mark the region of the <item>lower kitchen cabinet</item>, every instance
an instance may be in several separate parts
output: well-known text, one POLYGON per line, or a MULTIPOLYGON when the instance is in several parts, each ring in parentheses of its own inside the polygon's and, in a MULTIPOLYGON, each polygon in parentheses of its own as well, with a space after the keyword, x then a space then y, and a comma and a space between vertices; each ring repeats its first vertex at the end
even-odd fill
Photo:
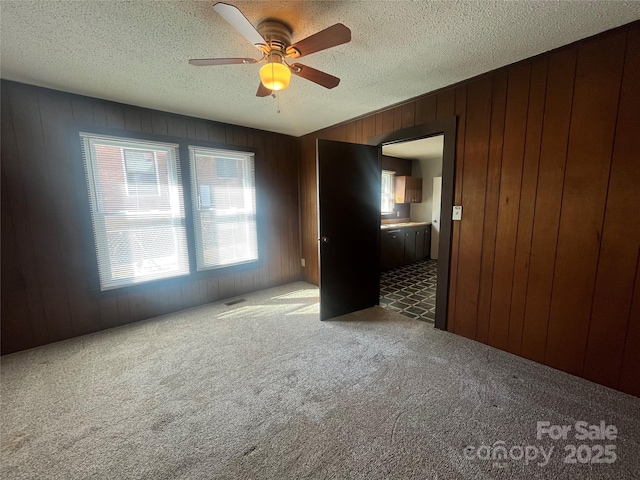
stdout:
POLYGON ((399 266, 428 258, 430 251, 430 225, 404 227, 391 230, 381 230, 381 237, 380 260, 381 270, 384 271, 399 266))
POLYGON ((419 227, 416 228, 416 233, 415 237, 416 241, 416 250, 415 259, 416 261, 425 259, 429 258, 430 254, 431 244, 431 228, 430 224, 425 226, 419 227))
POLYGON ((405 228, 404 231, 405 238, 404 245, 404 249, 403 264, 410 263, 416 260, 416 255, 417 231, 413 228, 405 228))
POLYGON ((380 262, 381 266, 381 270, 387 270, 403 264, 404 260, 405 239, 403 229, 399 229, 395 230, 387 230, 381 232, 381 257, 380 262))

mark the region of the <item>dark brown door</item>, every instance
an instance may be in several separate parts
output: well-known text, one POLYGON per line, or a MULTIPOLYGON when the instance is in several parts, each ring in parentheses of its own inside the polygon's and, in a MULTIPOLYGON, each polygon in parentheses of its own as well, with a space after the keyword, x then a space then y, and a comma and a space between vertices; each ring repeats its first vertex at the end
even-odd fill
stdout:
POLYGON ((381 168, 378 156, 378 147, 323 140, 318 140, 317 151, 320 253, 320 319, 324 320, 379 304, 379 250, 381 199, 381 168))

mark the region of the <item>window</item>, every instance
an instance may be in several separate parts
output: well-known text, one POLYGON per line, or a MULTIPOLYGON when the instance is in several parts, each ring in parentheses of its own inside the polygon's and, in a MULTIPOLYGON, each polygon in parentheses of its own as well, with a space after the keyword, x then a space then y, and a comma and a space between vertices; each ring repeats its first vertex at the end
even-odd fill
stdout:
POLYGON ((256 213, 256 197, 253 153, 220 150, 190 146, 190 169, 192 186, 197 270, 204 270, 251 262, 258 260, 256 213))
POLYGON ((391 171, 383 170, 382 173, 382 184, 381 207, 381 214, 389 214, 393 213, 394 207, 394 178, 395 172, 391 171))
POLYGON ((200 196, 199 200, 201 208, 212 208, 211 197, 211 190, 210 185, 199 185, 200 196))
POLYGON ((189 274, 188 250, 186 237, 185 216, 177 145, 90 134, 80 133, 83 144, 83 156, 87 178, 101 291, 139 283, 189 274))
POLYGON ((126 178, 127 192, 128 195, 159 195, 160 191, 159 178, 158 174, 156 152, 123 148, 122 152, 126 178))
POLYGON ((234 158, 218 157, 215 165, 217 178, 226 178, 230 179, 238 177, 238 161, 234 158))

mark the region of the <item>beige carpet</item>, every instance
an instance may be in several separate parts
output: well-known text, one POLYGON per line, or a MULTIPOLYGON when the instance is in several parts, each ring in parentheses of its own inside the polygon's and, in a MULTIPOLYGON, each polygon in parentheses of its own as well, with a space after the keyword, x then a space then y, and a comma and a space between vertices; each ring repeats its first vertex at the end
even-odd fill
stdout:
POLYGON ((249 295, 247 301, 231 306, 215 304, 2 357, 2 479, 114 479, 357 478, 362 479, 455 478, 640 478, 640 400, 448 333, 377 307, 326 323, 318 321, 317 288, 301 282, 249 295), (575 440, 575 422, 600 423, 614 424, 619 432, 615 440, 575 440), (536 439, 537 421, 573 426, 566 440, 536 439), (618 457, 613 463, 563 463, 571 444, 580 448, 580 460, 618 457), (486 459, 492 446, 506 446, 507 459, 486 459), (544 467, 540 448, 555 448, 544 467), (607 457, 599 457, 598 445, 607 446, 607 457), (536 448, 538 459, 527 460, 519 454, 532 456, 536 448))

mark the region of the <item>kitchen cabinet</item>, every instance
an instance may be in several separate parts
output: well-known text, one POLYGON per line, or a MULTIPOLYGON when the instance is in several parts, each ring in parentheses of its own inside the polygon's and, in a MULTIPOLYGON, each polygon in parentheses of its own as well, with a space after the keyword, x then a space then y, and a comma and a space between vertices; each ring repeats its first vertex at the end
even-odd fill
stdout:
POLYGON ((425 226, 416 228, 416 248, 415 261, 422 260, 430 257, 431 241, 431 228, 430 224, 425 226))
POLYGON ((416 247, 418 230, 414 228, 404 228, 405 239, 404 246, 405 244, 404 252, 404 256, 403 263, 410 263, 416 260, 416 247))
POLYGON ((405 237, 404 264, 422 260, 429 257, 430 243, 430 225, 420 226, 405 229, 405 237))
POLYGON ((422 178, 407 176, 396 176, 394 179, 395 197, 394 199, 395 203, 422 203, 422 178))
POLYGON ((430 235, 431 225, 408 225, 403 227, 399 225, 392 229, 384 229, 381 231, 380 264, 381 272, 389 269, 417 261, 423 260, 429 257, 430 247, 431 242, 430 235))
POLYGON ((395 229, 393 230, 385 230, 381 232, 381 249, 380 247, 381 256, 380 263, 382 271, 387 270, 403 264, 404 260, 405 238, 403 229, 395 229))

